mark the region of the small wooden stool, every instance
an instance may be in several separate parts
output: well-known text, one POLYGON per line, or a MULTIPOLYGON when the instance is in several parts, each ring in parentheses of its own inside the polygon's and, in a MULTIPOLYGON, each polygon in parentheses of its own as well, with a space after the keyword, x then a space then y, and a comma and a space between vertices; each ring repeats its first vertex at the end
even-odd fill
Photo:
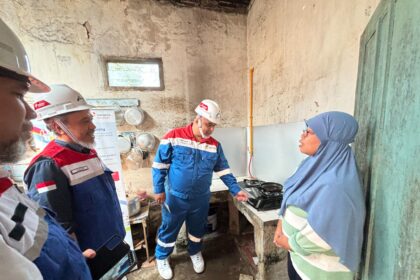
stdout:
MULTIPOLYGON (((149 253, 148 239, 147 230, 148 224, 147 224, 149 213, 149 205, 145 205, 147 206, 142 207, 139 213, 131 217, 130 218, 130 225, 134 225, 141 224, 143 233, 143 239, 137 240, 134 237, 134 232, 132 233, 133 235, 133 240, 134 250, 138 250, 143 248, 146 250, 146 254, 147 262, 150 262, 151 260, 149 253)), ((133 231, 133 226, 132 229, 133 231)))

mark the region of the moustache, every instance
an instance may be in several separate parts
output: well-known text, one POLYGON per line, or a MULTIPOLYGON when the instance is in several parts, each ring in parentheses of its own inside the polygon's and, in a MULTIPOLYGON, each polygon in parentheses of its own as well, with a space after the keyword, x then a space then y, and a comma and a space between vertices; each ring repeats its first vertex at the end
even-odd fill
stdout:
POLYGON ((27 140, 31 138, 31 134, 33 127, 32 123, 29 121, 27 121, 23 123, 22 128, 22 138, 25 140, 27 140))

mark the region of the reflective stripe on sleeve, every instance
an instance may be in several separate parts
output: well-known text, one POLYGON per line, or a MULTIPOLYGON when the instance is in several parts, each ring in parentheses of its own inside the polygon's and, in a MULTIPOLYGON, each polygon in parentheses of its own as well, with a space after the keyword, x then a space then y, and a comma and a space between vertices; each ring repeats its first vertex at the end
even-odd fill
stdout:
POLYGON ((161 163, 155 162, 154 161, 152 167, 158 169, 169 169, 170 165, 170 164, 161 163))
POLYGON ((218 177, 221 177, 228 174, 231 174, 231 170, 229 168, 218 172, 215 172, 218 177))

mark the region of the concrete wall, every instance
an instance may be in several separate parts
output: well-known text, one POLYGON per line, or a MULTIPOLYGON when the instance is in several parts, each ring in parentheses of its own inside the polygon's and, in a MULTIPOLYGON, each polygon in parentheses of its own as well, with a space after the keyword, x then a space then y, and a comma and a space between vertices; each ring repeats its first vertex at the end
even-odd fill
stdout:
POLYGON ((360 37, 379 0, 354 0, 350 1, 328 0, 255 0, 250 10, 247 21, 247 32, 248 64, 255 67, 254 80, 254 113, 256 125, 300 121, 317 113, 329 110, 338 110, 353 113, 355 94, 360 37))
MULTIPOLYGON (((136 128, 126 126, 121 130, 135 130, 151 132, 159 138, 171 128, 184 125, 191 121, 195 115, 192 111, 201 99, 210 98, 219 102, 223 111, 223 126, 244 126, 246 122, 246 43, 246 15, 226 14, 194 8, 178 8, 171 5, 160 4, 153 0, 117 0, 101 1, 97 0, 75 1, 70 0, 54 1, 50 0, 42 1, 0 1, 0 17, 9 24, 22 40, 30 56, 33 72, 48 83, 66 83, 78 90, 87 98, 116 98, 120 97, 137 98, 148 115, 145 124, 136 128), (165 91, 123 91, 115 92, 105 90, 104 72, 101 56, 144 57, 163 57, 165 91)), ((135 185, 151 186, 150 170, 128 171, 125 177, 135 185)))
MULTIPOLYGON (((359 48, 359 38, 379 0, 330 1, 300 0, 254 0, 248 15, 226 14, 194 8, 180 8, 150 0, 136 0, 38 1, 0 1, 0 15, 18 34, 29 52, 34 73, 49 83, 67 83, 82 92, 86 97, 97 98, 133 97, 140 99, 142 108, 147 112, 146 124, 136 128, 125 126, 120 130, 137 130, 150 132, 160 138, 168 129, 186 124, 194 117, 193 108, 202 98, 213 98, 219 102, 223 110, 223 126, 245 126, 247 122, 248 99, 247 64, 255 67, 254 84, 254 124, 259 125, 300 121, 319 112, 335 109, 353 113, 359 48), (124 91, 114 92, 105 90, 104 71, 102 61, 102 56, 143 57, 162 57, 166 90, 162 91, 124 91)), ((151 185, 149 169, 137 171, 127 171, 126 176, 133 185, 151 185)), ((151 158, 144 165, 150 166, 151 158)))

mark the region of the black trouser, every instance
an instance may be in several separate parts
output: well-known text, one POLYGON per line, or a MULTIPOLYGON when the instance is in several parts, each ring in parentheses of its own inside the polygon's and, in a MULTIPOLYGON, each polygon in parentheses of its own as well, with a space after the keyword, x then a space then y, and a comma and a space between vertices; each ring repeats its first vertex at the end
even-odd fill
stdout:
POLYGON ((298 274, 294 268, 290 257, 290 253, 288 253, 288 275, 290 280, 302 280, 300 276, 298 274))

